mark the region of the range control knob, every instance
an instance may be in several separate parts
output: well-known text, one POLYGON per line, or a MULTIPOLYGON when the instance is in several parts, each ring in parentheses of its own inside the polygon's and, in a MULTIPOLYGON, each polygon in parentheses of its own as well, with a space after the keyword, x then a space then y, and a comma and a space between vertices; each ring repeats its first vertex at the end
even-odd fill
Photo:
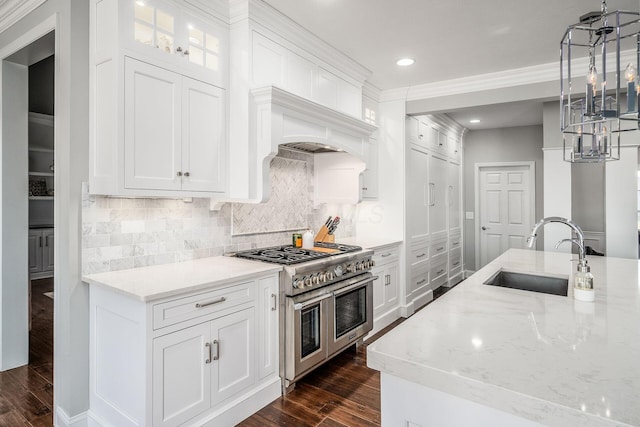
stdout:
POLYGON ((337 265, 334 269, 334 273, 336 277, 338 277, 342 276, 344 272, 343 267, 342 265, 337 265))
POLYGON ((319 275, 317 274, 312 277, 312 284, 314 285, 318 285, 319 283, 319 275))
POLYGON ((300 280, 296 278, 296 279, 293 280, 293 286, 294 288, 298 288, 301 284, 301 280, 300 280))
POLYGON ((322 283, 326 282, 327 278, 327 273, 325 272, 323 272, 318 274, 319 280, 322 283))
POLYGON ((346 269, 347 271, 352 273, 356 271, 356 265, 354 264, 348 264, 346 269))
POLYGON ((327 280, 330 281, 334 279, 334 277, 335 277, 333 272, 327 272, 326 275, 327 280))
POLYGON ((310 287, 312 284, 312 278, 309 276, 304 279, 304 283, 306 287, 310 287))

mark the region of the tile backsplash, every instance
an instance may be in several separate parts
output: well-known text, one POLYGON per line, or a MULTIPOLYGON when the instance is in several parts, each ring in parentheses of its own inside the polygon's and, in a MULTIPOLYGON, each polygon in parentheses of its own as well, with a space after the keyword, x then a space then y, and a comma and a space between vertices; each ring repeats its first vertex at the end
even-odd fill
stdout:
POLYGON ((187 201, 180 199, 118 198, 94 196, 87 196, 83 202, 82 217, 83 274, 88 274, 177 262, 254 248, 291 243, 291 233, 309 228, 315 233, 329 215, 340 216, 342 220, 336 234, 337 239, 354 235, 354 205, 324 205, 318 209, 312 209, 313 179, 313 159, 311 155, 281 151, 272 163, 272 172, 277 178, 272 180, 272 196, 269 202, 258 205, 227 203, 218 211, 210 211, 209 199, 194 199, 187 201), (236 229, 232 236, 232 223, 236 229), (281 200, 274 201, 275 196, 281 200))

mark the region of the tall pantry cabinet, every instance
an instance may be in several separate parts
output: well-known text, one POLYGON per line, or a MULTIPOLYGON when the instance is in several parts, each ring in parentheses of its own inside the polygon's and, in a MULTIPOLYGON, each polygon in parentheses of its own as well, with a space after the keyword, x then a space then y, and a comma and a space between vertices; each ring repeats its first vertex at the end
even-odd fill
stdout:
POLYGON ((461 182, 462 140, 466 129, 444 116, 429 116, 406 117, 406 187, 405 208, 406 216, 405 241, 407 288, 405 294, 405 306, 409 314, 428 302, 433 298, 433 291, 441 286, 451 286, 462 280, 463 269, 462 264, 461 182))

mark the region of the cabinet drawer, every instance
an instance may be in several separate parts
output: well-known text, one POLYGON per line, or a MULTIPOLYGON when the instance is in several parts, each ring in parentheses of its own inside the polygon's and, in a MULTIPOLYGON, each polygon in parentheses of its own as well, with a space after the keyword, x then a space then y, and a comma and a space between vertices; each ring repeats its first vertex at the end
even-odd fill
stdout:
POLYGON ((449 249, 452 250, 462 247, 461 246, 462 241, 461 234, 453 234, 450 236, 449 243, 449 249))
POLYGON ((440 240, 432 242, 431 243, 429 247, 429 253, 431 257, 436 257, 439 255, 444 254, 446 253, 448 249, 447 241, 445 238, 444 240, 440 240))
POLYGON ((446 254, 436 257, 431 260, 430 275, 432 282, 441 277, 445 277, 446 278, 448 270, 448 259, 446 254))
POLYGON ((385 248, 376 250, 373 256, 373 259, 376 265, 382 265, 389 262, 397 261, 399 258, 399 251, 400 253, 399 247, 392 247, 390 248, 385 248))
POLYGON ((428 261, 429 257, 429 245, 426 243, 420 245, 412 246, 409 256, 409 261, 412 268, 413 269, 422 265, 428 261))
POLYGON ((409 284, 409 294, 414 292, 429 285, 429 270, 421 268, 417 270, 412 269, 411 281, 409 284))
POLYGON ((462 265, 461 247, 457 249, 451 250, 449 256, 449 270, 459 269, 462 265))
POLYGON ((209 292, 154 305, 153 310, 153 330, 157 329, 195 318, 208 315, 217 312, 236 306, 254 301, 255 282, 251 281, 233 286, 215 290, 209 292))

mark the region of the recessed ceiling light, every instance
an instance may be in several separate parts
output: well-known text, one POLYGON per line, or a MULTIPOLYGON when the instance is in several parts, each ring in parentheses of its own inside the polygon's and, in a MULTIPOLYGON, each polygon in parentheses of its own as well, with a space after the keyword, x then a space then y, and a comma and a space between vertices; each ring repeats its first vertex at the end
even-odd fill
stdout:
POLYGON ((480 123, 480 119, 471 119, 469 122, 469 123, 474 124, 480 123))
POLYGON ((409 66, 414 64, 415 62, 415 60, 411 58, 404 58, 397 60, 397 62, 396 62, 398 66, 409 66))

